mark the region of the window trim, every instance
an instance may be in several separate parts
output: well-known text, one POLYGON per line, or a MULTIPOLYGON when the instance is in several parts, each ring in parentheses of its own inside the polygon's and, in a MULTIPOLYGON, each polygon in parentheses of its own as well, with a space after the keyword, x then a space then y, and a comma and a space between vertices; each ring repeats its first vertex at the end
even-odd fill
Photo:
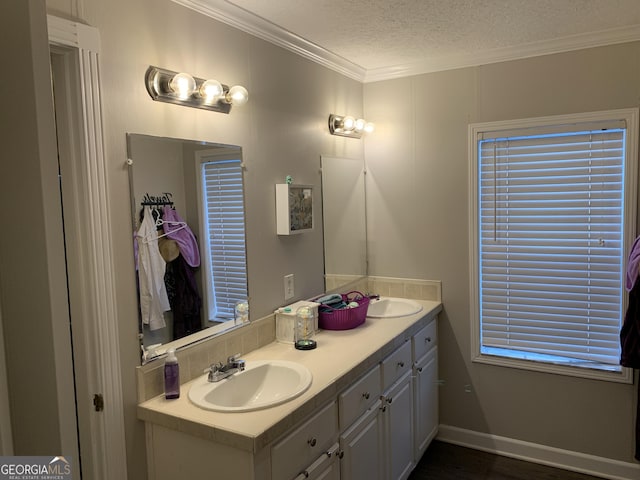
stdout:
MULTIPOLYGON (((468 128, 469 186, 468 208, 469 212, 469 259, 470 279, 471 359, 474 363, 487 364, 557 374, 623 383, 633 383, 633 369, 622 367, 621 372, 555 364, 486 354, 481 353, 480 331, 479 244, 479 220, 478 203, 479 187, 478 142, 483 135, 499 131, 538 128, 543 129, 551 125, 556 126, 566 125, 570 128, 577 124, 622 120, 626 123, 626 154, 624 176, 625 181, 624 242, 624 265, 635 237, 637 224, 638 156, 638 126, 639 108, 630 108, 597 112, 540 117, 525 119, 478 123, 470 124, 468 128)), ((626 290, 623 295, 622 312, 626 312, 628 297, 626 290)))

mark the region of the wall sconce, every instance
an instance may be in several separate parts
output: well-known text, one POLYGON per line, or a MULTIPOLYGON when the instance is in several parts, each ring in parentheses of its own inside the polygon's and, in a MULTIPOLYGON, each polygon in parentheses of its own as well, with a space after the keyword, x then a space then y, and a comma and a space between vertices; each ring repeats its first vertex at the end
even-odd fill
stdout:
POLYGON ((329 129, 331 134, 347 137, 356 138, 360 139, 364 132, 369 133, 374 130, 374 124, 366 121, 363 119, 356 119, 351 116, 343 116, 331 114, 329 117, 329 129))
POLYGON ((153 100, 215 111, 228 114, 232 105, 240 106, 248 102, 248 91, 243 87, 238 85, 230 87, 215 80, 208 80, 194 77, 187 73, 180 73, 156 67, 150 66, 145 75, 145 81, 147 90, 153 100))

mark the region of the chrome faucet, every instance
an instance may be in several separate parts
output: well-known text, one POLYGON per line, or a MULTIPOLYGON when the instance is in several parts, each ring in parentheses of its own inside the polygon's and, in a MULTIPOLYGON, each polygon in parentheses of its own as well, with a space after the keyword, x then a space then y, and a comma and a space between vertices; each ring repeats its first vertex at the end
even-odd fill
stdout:
POLYGON ((203 372, 208 374, 208 382, 218 382, 232 375, 245 369, 245 361, 239 358, 240 354, 236 354, 228 357, 226 366, 220 362, 212 365, 203 372))

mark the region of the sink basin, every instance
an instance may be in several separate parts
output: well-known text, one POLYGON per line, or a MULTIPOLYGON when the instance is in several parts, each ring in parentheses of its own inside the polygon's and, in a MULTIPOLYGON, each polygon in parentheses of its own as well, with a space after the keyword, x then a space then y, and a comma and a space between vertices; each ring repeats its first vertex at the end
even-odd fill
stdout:
POLYGON ((274 361, 263 361, 247 362, 246 369, 218 382, 208 382, 206 375, 196 380, 189 390, 188 397, 197 406, 204 409, 221 412, 243 412, 262 409, 284 403, 304 393, 312 383, 312 374, 306 367, 294 362, 272 360, 274 361))
POLYGON ((389 297, 380 297, 379 299, 370 301, 367 313, 367 317, 378 318, 399 317, 411 315, 415 314, 421 311, 423 307, 418 303, 412 300, 408 299, 389 297))

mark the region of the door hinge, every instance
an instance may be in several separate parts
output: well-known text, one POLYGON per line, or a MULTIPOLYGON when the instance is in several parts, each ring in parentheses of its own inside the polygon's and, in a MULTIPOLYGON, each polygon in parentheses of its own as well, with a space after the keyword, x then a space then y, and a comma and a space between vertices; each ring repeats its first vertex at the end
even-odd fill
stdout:
POLYGON ((100 412, 104 410, 104 398, 102 394, 94 394, 93 403, 96 412, 100 412))

